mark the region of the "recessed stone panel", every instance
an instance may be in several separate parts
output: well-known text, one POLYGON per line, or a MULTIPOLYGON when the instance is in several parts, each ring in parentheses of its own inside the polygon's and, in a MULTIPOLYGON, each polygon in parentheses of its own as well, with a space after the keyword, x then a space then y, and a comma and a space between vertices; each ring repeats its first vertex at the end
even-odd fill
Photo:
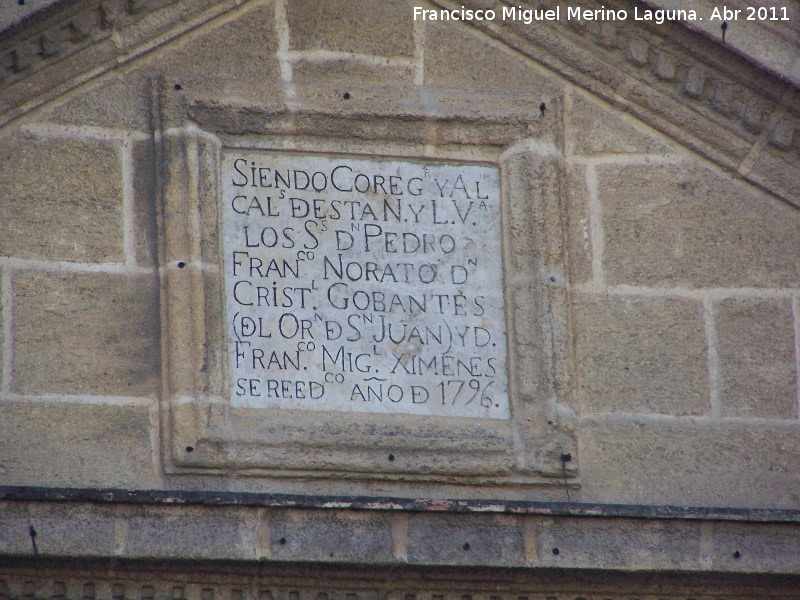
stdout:
POLYGON ((509 419, 501 248, 499 175, 497 167, 475 164, 453 164, 232 150, 224 153, 222 171, 223 257, 230 400, 233 407, 294 409, 509 419))

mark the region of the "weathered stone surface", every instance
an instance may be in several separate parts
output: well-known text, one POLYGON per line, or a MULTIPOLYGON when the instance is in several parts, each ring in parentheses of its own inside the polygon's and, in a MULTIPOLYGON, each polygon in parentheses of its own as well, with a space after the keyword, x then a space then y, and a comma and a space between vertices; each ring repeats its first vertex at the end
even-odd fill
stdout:
POLYGON ((585 412, 656 412, 674 415, 699 415, 709 413, 707 350, 705 339, 702 302, 668 298, 597 296, 580 294, 574 297, 574 323, 575 355, 579 396, 585 412))
POLYGON ((18 402, 3 397, 0 424, 0 473, 4 485, 50 486, 55 487, 117 487, 133 489, 145 489, 155 486, 153 457, 151 443, 149 408, 145 406, 28 402, 18 402))
MULTIPOLYGON (((797 198, 796 191, 800 185, 800 157, 797 152, 797 142, 793 151, 784 152, 768 147, 763 150, 755 159, 752 168, 747 174, 748 179, 773 191, 778 195, 783 196, 796 207, 800 207, 800 202, 797 198)), ((800 138, 796 132, 794 138, 800 138)))
POLYGON ((657 286, 794 287, 800 276, 800 211, 747 186, 689 162, 658 165, 605 165, 597 167, 600 200, 602 204, 605 239, 604 268, 609 283, 657 286))
POLYGON ((798 415, 796 380, 797 382, 793 315, 791 298, 775 299, 729 299, 714 305, 714 317, 719 347, 718 351, 720 363, 720 387, 719 392, 723 415, 730 416, 797 419, 798 415))
POLYGON ((644 529, 641 522, 579 518, 562 520, 550 518, 540 518, 529 525, 535 536, 537 566, 553 568, 577 568, 590 564, 599 569, 674 570, 692 570, 697 568, 700 542, 700 523, 689 521, 653 521, 644 529))
POLYGON ((448 515, 440 514, 414 514, 409 517, 407 549, 409 562, 416 564, 442 565, 440 564, 508 566, 524 564, 523 529, 521 520, 512 517, 499 515, 495 516, 459 514, 448 515))
POLYGON ((116 143, 96 140, 45 139, 24 133, 11 133, 0 138, 0 189, 4 190, 0 196, 0 255, 24 258, 92 262, 123 261, 121 151, 116 143))
POLYGON ((157 393, 160 385, 158 287, 154 275, 137 276, 93 273, 89 274, 63 273, 17 272, 14 276, 14 340, 13 391, 27 394, 53 393, 58 394, 101 394, 131 396, 145 396, 157 393))
MULTIPOLYGON (((4 348, 5 348, 6 337, 11 333, 5 330, 5 324, 6 320, 4 317, 5 303, 0 294, 0 388, 4 385, 3 376, 5 364, 4 348)), ((4 290, 5 277, 11 277, 7 269, 0 267, 0 293, 4 290)))
POLYGON ((255 531, 257 520, 253 510, 235 509, 224 512, 206 508, 192 507, 132 507, 120 516, 127 530, 124 541, 125 553, 132 557, 207 559, 219 558, 240 559, 252 558, 255 544, 245 544, 243 537, 255 531))
POLYGON ((29 526, 33 526, 36 532, 36 543, 38 552, 44 555, 69 556, 82 555, 109 556, 113 554, 115 549, 115 541, 114 530, 116 510, 113 506, 97 506, 75 503, 77 504, 30 505, 21 520, 17 510, 23 506, 7 505, 0 512, 0 531, 5 532, 0 538, 0 553, 4 552, 24 555, 32 553, 32 547, 29 526))
POLYGON ((409 66, 388 66, 379 62, 371 63, 347 60, 339 60, 319 63, 303 61, 292 66, 293 81, 300 83, 320 83, 336 88, 340 95, 348 92, 348 86, 353 85, 359 88, 366 85, 372 85, 384 83, 391 84, 401 83, 409 85, 413 84, 414 70, 409 66))
POLYGON ((590 198, 586 176, 586 167, 582 165, 568 165, 565 170, 564 177, 564 184, 565 206, 568 220, 567 231, 567 244, 569 280, 572 285, 589 281, 592 277, 592 263, 594 254, 591 236, 591 223, 588 203, 590 198))
POLYGON ((366 0, 334 0, 321 3, 314 0, 288 0, 286 8, 290 33, 290 50, 320 50, 337 51, 384 56, 412 56, 414 51, 412 3, 407 0, 389 0, 382 2, 373 2, 366 0))
POLYGON ((530 61, 492 41, 457 21, 427 21, 425 25, 424 82, 428 86, 468 89, 487 89, 495 91, 502 97, 502 92, 525 92, 538 94, 529 100, 537 105, 545 99, 544 95, 562 92, 562 84, 554 77, 547 75, 530 61))
POLYGON ((144 266, 155 267, 157 260, 157 231, 156 188, 155 175, 156 165, 152 141, 137 141, 132 144, 133 180, 133 197, 136 264, 144 266))
POLYGON ((280 70, 276 53, 277 47, 274 24, 274 6, 269 4, 255 7, 244 13, 235 20, 216 27, 208 26, 187 36, 168 49, 156 55, 140 69, 143 74, 150 74, 154 70, 168 77, 170 89, 177 83, 185 90, 204 87, 202 83, 192 83, 193 78, 234 79, 259 80, 264 82, 280 81, 280 70))
POLYGON ((128 129, 143 132, 149 131, 150 125, 150 113, 148 103, 148 83, 146 76, 131 74, 126 76, 112 76, 98 86, 89 88, 52 109, 43 112, 41 119, 48 121, 69 124, 128 129))
POLYGON ((310 560, 326 562, 344 562, 389 563, 394 562, 392 551, 392 532, 390 515, 386 513, 332 513, 328 511, 302 511, 289 510, 273 512, 270 518, 270 541, 273 560, 289 561, 296 560, 310 560))
POLYGON ((797 508, 800 504, 800 479, 795 468, 800 456, 800 423, 748 425, 692 419, 668 420, 597 418, 581 422, 581 456, 582 500, 630 504, 668 504, 680 506, 705 506, 767 508, 797 508))
POLYGON ((458 92, 457 105, 448 112, 471 110, 473 99, 471 94, 465 94, 460 90, 484 90, 490 97, 491 110, 519 111, 523 107, 528 107, 534 124, 529 126, 529 135, 560 146, 563 135, 561 131, 564 87, 561 81, 546 74, 523 57, 504 49, 459 23, 435 21, 425 24, 424 83, 431 88, 451 89, 458 92), (545 109, 542 113, 539 108, 543 103, 545 109))
POLYGON ((666 154, 673 151, 669 144, 660 140, 653 134, 649 135, 629 123, 618 113, 590 100, 581 94, 573 92, 570 99, 571 103, 566 130, 567 152, 578 155, 591 156, 606 154, 666 154))
POLYGON ((713 539, 710 559, 711 567, 718 570, 734 568, 746 572, 774 572, 776 567, 769 557, 776 557, 783 563, 788 563, 800 554, 800 527, 795 523, 754 524, 750 523, 734 524, 736 523, 714 523, 711 532, 713 539))

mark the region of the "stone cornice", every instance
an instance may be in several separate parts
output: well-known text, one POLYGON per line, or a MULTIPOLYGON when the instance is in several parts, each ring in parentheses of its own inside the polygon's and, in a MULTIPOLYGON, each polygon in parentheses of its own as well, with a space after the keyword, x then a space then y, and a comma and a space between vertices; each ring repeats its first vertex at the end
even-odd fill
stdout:
MULTIPOLYGON (((746 0, 729 0, 723 4, 712 0, 696 0, 690 5, 701 15, 711 15, 714 8, 720 9, 725 6, 732 10, 740 10, 739 17, 726 25, 725 46, 771 73, 800 86, 800 2, 796 0, 785 0, 775 7, 777 20, 769 20, 773 14, 768 10, 765 14, 768 20, 758 20, 757 15, 750 12, 751 3, 746 0), (788 21, 782 21, 785 9, 788 21), (756 17, 754 21, 748 18, 756 17)), ((722 29, 720 20, 711 21, 706 16, 703 21, 680 21, 689 29, 705 33, 711 39, 722 43, 722 29)), ((682 0, 646 0, 645 4, 654 8, 669 9, 687 9, 686 3, 682 0)))
POLYGON ((513 569, 637 572, 662 569, 685 575, 714 572, 738 575, 749 573, 796 575, 800 566, 800 556, 796 551, 800 536, 796 511, 761 511, 548 503, 336 497, 318 497, 202 492, 138 492, 122 490, 61 490, 41 488, 0 488, 0 562, 12 558, 66 559, 189 560, 235 561, 241 566, 260 563, 357 564, 362 568, 386 566, 513 569))
POLYGON ((165 0, 76 0, 52 6, 9 28, 0 35, 0 126, 104 73, 130 61, 160 45, 235 7, 238 3, 233 0, 180 0, 176 2, 165 0))

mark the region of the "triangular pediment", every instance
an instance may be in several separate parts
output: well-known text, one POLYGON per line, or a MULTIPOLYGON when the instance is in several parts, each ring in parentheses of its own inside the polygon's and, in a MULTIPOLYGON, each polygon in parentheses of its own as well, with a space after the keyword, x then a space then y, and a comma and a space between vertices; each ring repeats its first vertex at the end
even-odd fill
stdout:
MULTIPOLYGON (((47 104, 62 121, 71 110, 100 115, 98 125, 110 127, 117 116, 134 129, 147 126, 149 78, 158 76, 185 81, 202 81, 202 85, 186 85, 187 116, 198 122, 213 122, 221 104, 235 110, 238 130, 261 133, 299 126, 294 116, 298 108, 318 114, 359 116, 364 119, 405 119, 411 129, 426 127, 425 122, 481 121, 498 128, 497 142, 500 146, 524 132, 538 136, 549 127, 539 110, 542 103, 550 116, 560 114, 560 84, 566 80, 736 175, 798 206, 800 100, 795 83, 780 76, 787 69, 776 62, 776 72, 769 72, 757 51, 749 58, 688 24, 639 21, 541 21, 507 20, 414 24, 410 4, 397 1, 370 7, 332 3, 316 21, 302 18, 303 2, 247 2, 236 5, 210 1, 196 2, 82 0, 55 3, 6 29, 0 47, 0 122, 7 123, 47 104), (105 122, 100 118, 107 109, 101 88, 112 103, 140 105, 138 112, 111 110, 105 122), (487 60, 483 53, 506 53, 500 74, 497 59, 487 60), (340 95, 347 93, 351 101, 343 105, 340 95), (351 43, 339 44, 350 32, 351 43)), ((615 8, 642 14, 649 5, 631 0, 614 3, 615 8)), ((447 2, 433 2, 425 10, 454 9, 447 2)), ((464 7, 478 9, 480 3, 466 1, 464 7)), ((781 40, 793 32, 784 28, 781 40)))

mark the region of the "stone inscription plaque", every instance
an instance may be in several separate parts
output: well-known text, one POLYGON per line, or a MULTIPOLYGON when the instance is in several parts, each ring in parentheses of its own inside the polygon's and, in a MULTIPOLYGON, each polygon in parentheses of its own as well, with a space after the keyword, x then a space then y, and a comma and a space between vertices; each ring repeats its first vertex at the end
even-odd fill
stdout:
POLYGON ((231 404, 238 407, 370 412, 481 418, 509 419, 501 241, 499 173, 496 167, 468 164, 450 164, 247 151, 226 151, 223 158, 223 254, 231 404))

